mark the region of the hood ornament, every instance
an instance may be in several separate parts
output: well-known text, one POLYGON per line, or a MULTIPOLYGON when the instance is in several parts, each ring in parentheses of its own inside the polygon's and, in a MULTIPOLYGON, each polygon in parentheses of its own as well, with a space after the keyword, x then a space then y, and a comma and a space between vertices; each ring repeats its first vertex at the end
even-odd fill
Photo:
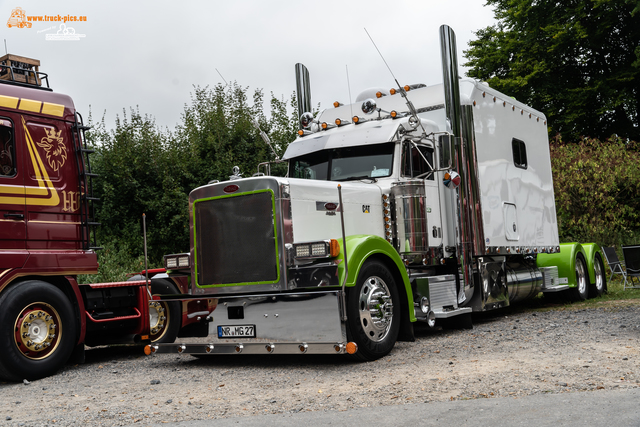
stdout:
POLYGON ((240 173, 240 169, 238 166, 234 166, 232 170, 233 171, 233 175, 229 176, 230 181, 231 180, 235 180, 240 179, 242 178, 242 174, 240 173))

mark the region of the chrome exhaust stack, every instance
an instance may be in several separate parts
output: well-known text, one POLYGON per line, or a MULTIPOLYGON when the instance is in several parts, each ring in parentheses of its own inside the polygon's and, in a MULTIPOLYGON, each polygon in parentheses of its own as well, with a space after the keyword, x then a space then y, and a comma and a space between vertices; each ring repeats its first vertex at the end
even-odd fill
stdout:
POLYGON ((454 210, 458 222, 457 229, 456 255, 462 270, 460 277, 461 281, 458 297, 458 303, 463 304, 472 298, 474 291, 474 281, 473 254, 480 255, 484 252, 484 236, 480 219, 476 214, 474 208, 479 205, 478 186, 472 111, 461 109, 456 42, 454 31, 448 25, 441 25, 440 30, 440 35, 444 90, 445 106, 446 115, 451 131, 456 138, 454 158, 454 167, 462 178, 460 186, 458 187, 454 210))
MULTIPOLYGON (((298 62, 295 66, 298 113, 298 118, 301 119, 304 113, 311 113, 311 95, 309 75, 308 69, 302 64, 298 62)), ((303 129, 302 124, 299 129, 303 129)))

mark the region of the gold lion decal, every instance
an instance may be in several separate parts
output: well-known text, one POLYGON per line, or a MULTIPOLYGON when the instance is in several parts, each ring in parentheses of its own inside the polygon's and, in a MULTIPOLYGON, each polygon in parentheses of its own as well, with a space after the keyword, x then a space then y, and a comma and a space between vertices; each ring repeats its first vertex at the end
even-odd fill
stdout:
POLYGON ((54 171, 58 171, 64 164, 67 158, 67 149, 63 142, 63 138, 61 136, 61 130, 56 132, 56 129, 53 128, 49 129, 45 129, 47 136, 43 137, 41 141, 36 143, 38 146, 45 149, 47 159, 49 164, 53 169, 54 171))

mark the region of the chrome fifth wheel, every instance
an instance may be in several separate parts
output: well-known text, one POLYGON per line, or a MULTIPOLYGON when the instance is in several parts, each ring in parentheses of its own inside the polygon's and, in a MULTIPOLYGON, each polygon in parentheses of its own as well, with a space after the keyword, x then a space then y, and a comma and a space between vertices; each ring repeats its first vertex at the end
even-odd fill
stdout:
POLYGON ((358 351, 355 355, 364 360, 374 360, 384 356, 390 352, 397 340, 400 324, 400 305, 399 296, 393 276, 385 265, 377 261, 368 261, 360 271, 356 286, 349 289, 347 305, 348 313, 348 339, 358 344, 358 351))
POLYGON ((576 287, 572 289, 572 299, 578 301, 584 301, 588 296, 588 281, 589 281, 585 259, 581 253, 578 253, 576 257, 575 264, 575 271, 576 287))
POLYGON ((15 284, 0 295, 0 366, 0 377, 10 380, 37 379, 53 374, 68 360, 77 339, 77 326, 71 303, 65 294, 52 284, 35 280, 15 284))
POLYGON ((602 295, 606 290, 606 277, 604 265, 602 258, 599 253, 596 252, 594 262, 594 283, 590 285, 589 290, 589 297, 594 298, 602 295))

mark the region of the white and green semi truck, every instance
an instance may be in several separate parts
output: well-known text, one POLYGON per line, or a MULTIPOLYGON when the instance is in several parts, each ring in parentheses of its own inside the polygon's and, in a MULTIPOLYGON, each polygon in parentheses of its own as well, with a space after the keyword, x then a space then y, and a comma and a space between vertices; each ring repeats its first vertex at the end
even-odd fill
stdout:
POLYGON ((298 138, 290 144, 282 159, 288 163, 288 174, 282 178, 263 173, 243 179, 238 172, 226 182, 213 182, 191 191, 189 202, 191 252, 164 257, 169 275, 189 275, 189 294, 161 298, 180 301, 191 317, 199 319, 193 327, 198 338, 148 346, 147 352, 198 354, 278 354, 282 353, 351 354, 368 361, 387 355, 397 340, 413 340, 413 322, 470 324, 472 312, 497 309, 540 294, 562 292, 578 300, 598 295, 606 290, 603 256, 598 244, 559 243, 546 118, 543 114, 476 80, 458 78, 454 32, 446 25, 440 28, 444 84, 429 86, 420 84, 390 89, 371 89, 360 95, 352 105, 338 104, 312 116, 308 71, 301 63, 296 65, 301 126, 298 138))

